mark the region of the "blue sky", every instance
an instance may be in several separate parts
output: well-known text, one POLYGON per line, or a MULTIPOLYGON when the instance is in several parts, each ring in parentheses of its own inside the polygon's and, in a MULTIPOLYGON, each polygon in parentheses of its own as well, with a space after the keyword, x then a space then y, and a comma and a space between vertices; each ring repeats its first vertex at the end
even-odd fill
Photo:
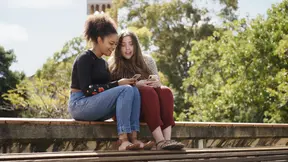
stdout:
MULTIPOLYGON (((43 63, 57 51, 61 49, 64 43, 74 37, 81 35, 86 17, 86 0, 0 0, 0 45, 4 46, 5 49, 14 49, 18 62, 13 64, 11 68, 13 70, 24 71, 29 76, 34 74, 36 70, 42 67, 43 63)), ((267 9, 272 6, 270 4, 281 2, 281 0, 239 0, 239 9, 238 13, 240 17, 244 17, 248 14, 253 19, 257 14, 265 14, 267 9)))

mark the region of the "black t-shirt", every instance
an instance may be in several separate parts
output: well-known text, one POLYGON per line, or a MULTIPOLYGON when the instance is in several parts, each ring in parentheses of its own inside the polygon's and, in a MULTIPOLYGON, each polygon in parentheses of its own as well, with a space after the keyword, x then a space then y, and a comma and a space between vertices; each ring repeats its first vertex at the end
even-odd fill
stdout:
POLYGON ((91 50, 87 50, 82 54, 77 57, 74 62, 72 72, 72 79, 71 88, 79 89, 86 95, 84 96, 89 96, 94 95, 108 89, 118 86, 118 82, 117 81, 111 82, 111 76, 109 71, 107 62, 102 58, 98 58, 91 50))

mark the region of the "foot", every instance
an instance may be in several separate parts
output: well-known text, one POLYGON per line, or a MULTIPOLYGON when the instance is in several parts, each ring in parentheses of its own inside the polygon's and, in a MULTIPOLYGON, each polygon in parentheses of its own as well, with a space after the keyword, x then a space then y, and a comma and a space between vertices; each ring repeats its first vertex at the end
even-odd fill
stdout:
POLYGON ((146 143, 144 143, 144 145, 143 149, 146 150, 151 150, 155 144, 155 142, 153 141, 149 141, 146 143))
POLYGON ((149 141, 145 143, 142 142, 142 141, 135 139, 133 139, 132 142, 134 144, 139 144, 140 145, 140 149, 145 150, 151 150, 155 144, 155 142, 151 141, 149 141))
POLYGON ((135 139, 133 139, 132 142, 134 144, 139 144, 141 149, 142 148, 144 147, 144 143, 139 140, 135 139))
POLYGON ((119 151, 132 150, 139 150, 140 149, 140 145, 138 144, 134 144, 130 142, 127 140, 119 140, 118 143, 120 144, 118 149, 119 151))
POLYGON ((163 140, 156 143, 156 150, 163 150, 163 145, 165 144, 166 140, 163 140))

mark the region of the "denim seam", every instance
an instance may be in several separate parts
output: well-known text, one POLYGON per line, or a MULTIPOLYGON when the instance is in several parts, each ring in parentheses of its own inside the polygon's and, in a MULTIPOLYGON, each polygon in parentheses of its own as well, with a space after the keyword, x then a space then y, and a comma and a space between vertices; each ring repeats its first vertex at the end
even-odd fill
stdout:
POLYGON ((140 128, 139 125, 131 125, 131 131, 135 131, 140 132, 140 128))
POLYGON ((118 134, 127 133, 131 133, 131 128, 129 127, 119 126, 118 128, 117 126, 118 132, 118 134))

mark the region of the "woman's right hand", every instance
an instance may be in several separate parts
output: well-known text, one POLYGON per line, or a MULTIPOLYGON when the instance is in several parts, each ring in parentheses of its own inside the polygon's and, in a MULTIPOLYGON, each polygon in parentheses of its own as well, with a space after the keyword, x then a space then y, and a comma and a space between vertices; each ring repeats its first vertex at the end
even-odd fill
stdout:
POLYGON ((129 78, 131 79, 123 78, 118 81, 118 85, 133 85, 137 82, 135 81, 137 80, 133 79, 129 78))

